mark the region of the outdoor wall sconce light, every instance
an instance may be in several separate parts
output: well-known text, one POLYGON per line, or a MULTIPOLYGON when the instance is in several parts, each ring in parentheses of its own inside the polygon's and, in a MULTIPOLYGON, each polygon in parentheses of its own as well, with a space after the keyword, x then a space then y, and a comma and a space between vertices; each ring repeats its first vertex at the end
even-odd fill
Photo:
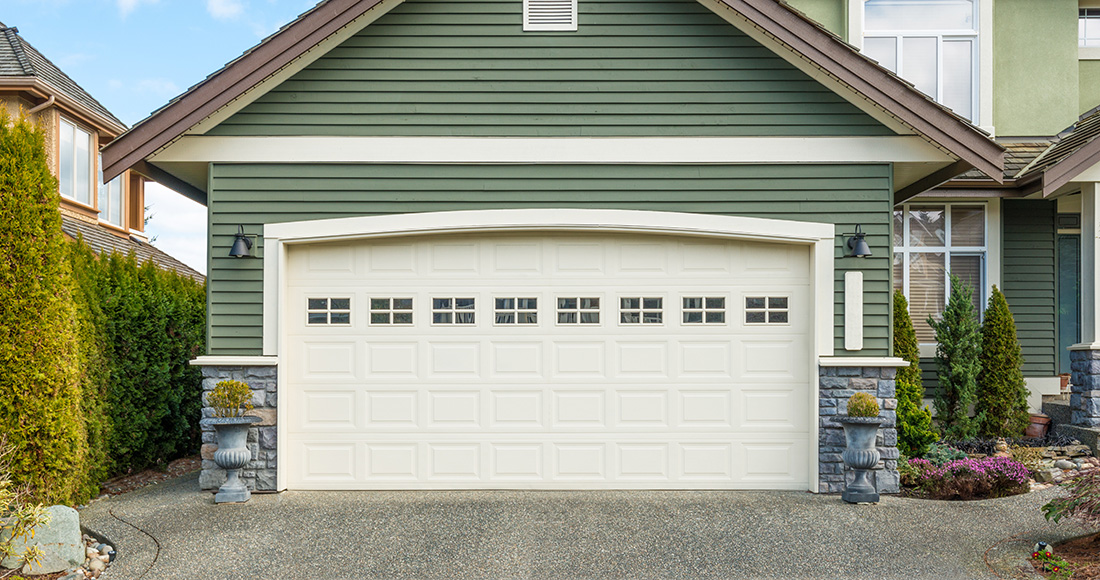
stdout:
POLYGON ((858 257, 862 258, 871 256, 872 254, 868 244, 865 240, 865 233, 862 232, 861 227, 858 223, 854 234, 845 234, 852 236, 847 239, 847 246, 850 251, 849 257, 858 257))
POLYGON ((235 239, 229 253, 229 257, 240 258, 249 258, 254 257, 252 254, 252 248, 255 242, 251 239, 256 237, 252 234, 245 234, 243 225, 238 225, 238 231, 235 235, 235 239))

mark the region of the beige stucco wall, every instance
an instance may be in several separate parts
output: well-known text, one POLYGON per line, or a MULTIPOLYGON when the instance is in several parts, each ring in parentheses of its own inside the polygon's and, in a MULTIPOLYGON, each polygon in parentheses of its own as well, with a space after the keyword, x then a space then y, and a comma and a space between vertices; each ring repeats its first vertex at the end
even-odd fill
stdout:
MULTIPOLYGON (((57 173, 57 165, 56 161, 57 153, 57 110, 54 106, 47 108, 31 116, 31 121, 35 123, 44 134, 47 157, 51 171, 56 177, 57 173)), ((34 103, 15 95, 0 95, 0 104, 13 119, 25 113, 34 107, 34 103)))

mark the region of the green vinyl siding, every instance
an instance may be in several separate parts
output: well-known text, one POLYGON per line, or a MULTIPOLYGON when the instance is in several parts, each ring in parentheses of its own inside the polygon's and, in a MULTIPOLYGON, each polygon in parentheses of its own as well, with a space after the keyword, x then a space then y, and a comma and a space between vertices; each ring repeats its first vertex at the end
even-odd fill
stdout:
POLYGON ((439 136, 816 136, 893 135, 890 130, 762 46, 694 0, 580 1, 579 30, 573 33, 522 32, 522 1, 518 0, 445 1, 408 0, 210 131, 208 135, 439 136))
POLYGON ((1002 206, 1004 238, 1002 288, 1014 317, 1024 360, 1024 375, 1034 377, 1055 375, 1056 356, 1055 231, 1055 204, 1050 201, 1005 199, 1002 206))
POLYGON ((886 356, 889 352, 890 251, 888 247, 892 199, 891 172, 889 165, 400 165, 224 165, 212 165, 209 204, 209 350, 212 355, 259 355, 262 345, 262 260, 241 260, 227 257, 239 224, 249 233, 261 233, 263 224, 370 215, 453 210, 521 208, 599 208, 703 213, 836 223, 835 344, 837 355, 886 356), (865 275, 865 349, 849 353, 843 349, 843 275, 850 268, 865 275), (842 258, 843 233, 853 232, 858 223, 867 234, 874 258, 842 258))

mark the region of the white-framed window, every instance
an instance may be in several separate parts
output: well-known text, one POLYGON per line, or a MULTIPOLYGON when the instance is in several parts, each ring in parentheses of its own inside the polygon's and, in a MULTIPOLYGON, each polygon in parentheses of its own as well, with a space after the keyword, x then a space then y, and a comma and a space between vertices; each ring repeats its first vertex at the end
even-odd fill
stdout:
POLYGON ((938 317, 943 311, 950 291, 949 274, 953 273, 972 290, 974 306, 980 316, 985 304, 987 238, 987 205, 972 203, 917 203, 905 204, 894 212, 894 235, 893 274, 894 288, 902 291, 909 304, 910 315, 920 343, 935 343, 935 333, 927 323, 928 316, 938 317))
POLYGON ((745 301, 745 324, 750 325, 784 325, 789 324, 789 296, 746 296, 745 301))
POLYGON ((522 325, 532 325, 537 323, 538 299, 534 298, 506 297, 508 298, 494 298, 494 324, 503 325, 517 324, 522 325))
POLYGON ((476 303, 476 298, 448 297, 432 297, 432 325, 475 325, 476 303))
POLYGON ((682 297, 682 320, 684 324, 726 324, 726 297, 717 297, 695 296, 695 297, 682 297))
POLYGON ((576 31, 578 27, 577 21, 578 5, 578 0, 523 0, 523 31, 576 31))
POLYGON ((101 157, 98 165, 99 201, 99 215, 101 220, 116 226, 123 227, 123 209, 124 199, 122 183, 122 175, 117 176, 109 182, 103 183, 102 162, 101 157))
POLYGON ((413 298, 393 298, 387 297, 381 298, 371 297, 370 302, 370 313, 369 320, 371 325, 413 325, 413 298))
POLYGON ((350 298, 307 298, 307 325, 350 325, 351 302, 350 298))
POLYGON ((600 297, 557 297, 557 324, 577 324, 584 325, 600 323, 600 297))
POLYGON ((979 0, 865 0, 864 5, 864 25, 863 52, 913 84, 918 89, 972 122, 978 123, 980 63, 979 52, 979 0))
POLYGON ((620 324, 663 324, 663 297, 620 297, 620 324))
POLYGON ((1100 47, 1100 8, 1080 8, 1079 11, 1078 31, 1079 47, 1100 47))
POLYGON ((61 195, 87 205, 93 205, 92 192, 93 177, 92 172, 94 147, 92 141, 92 134, 66 119, 61 117, 59 131, 59 188, 61 195))

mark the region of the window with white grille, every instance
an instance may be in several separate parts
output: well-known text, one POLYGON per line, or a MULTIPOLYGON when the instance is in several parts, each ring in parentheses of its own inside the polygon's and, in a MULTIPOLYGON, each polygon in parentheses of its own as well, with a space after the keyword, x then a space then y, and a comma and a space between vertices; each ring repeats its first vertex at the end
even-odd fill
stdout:
POLYGON ((524 0, 523 7, 523 31, 577 31, 577 0, 524 0))

